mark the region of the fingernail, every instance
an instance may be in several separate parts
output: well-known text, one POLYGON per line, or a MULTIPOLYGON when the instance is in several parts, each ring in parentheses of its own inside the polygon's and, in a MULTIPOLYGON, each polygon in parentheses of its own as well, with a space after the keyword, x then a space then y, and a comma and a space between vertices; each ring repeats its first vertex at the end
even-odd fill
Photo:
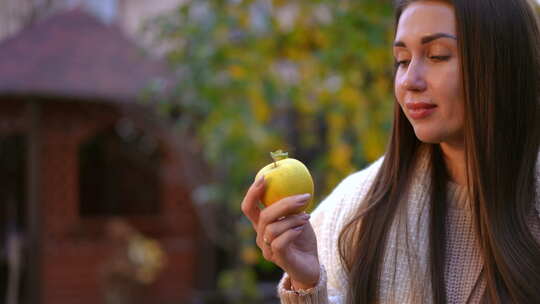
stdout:
POLYGON ((310 215, 304 212, 300 215, 300 217, 301 219, 306 220, 310 218, 310 215))
POLYGON ((311 196, 309 193, 304 194, 300 195, 299 195, 296 197, 297 201, 298 204, 302 204, 302 205, 306 203, 307 203, 307 202, 311 196))
POLYGON ((255 187, 256 185, 257 187, 261 185, 264 180, 264 175, 263 175, 257 179, 255 183, 255 187))
POLYGON ((294 227, 293 230, 299 231, 303 230, 304 226, 305 225, 301 225, 301 226, 294 227))

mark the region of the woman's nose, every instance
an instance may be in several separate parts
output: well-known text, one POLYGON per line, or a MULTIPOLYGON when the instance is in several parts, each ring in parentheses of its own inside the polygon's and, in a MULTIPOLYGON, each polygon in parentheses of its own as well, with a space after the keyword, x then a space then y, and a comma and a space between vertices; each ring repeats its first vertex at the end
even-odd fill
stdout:
POLYGON ((403 77, 401 85, 402 85, 403 89, 413 91, 422 91, 426 89, 427 85, 424 66, 420 62, 411 61, 407 67, 407 69, 403 77))

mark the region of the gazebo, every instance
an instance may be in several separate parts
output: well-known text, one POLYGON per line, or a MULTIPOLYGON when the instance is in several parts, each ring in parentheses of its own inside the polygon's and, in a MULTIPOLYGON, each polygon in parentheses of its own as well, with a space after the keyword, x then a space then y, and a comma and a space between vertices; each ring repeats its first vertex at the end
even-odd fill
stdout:
MULTIPOLYGON (((205 175, 204 165, 198 158, 186 137, 181 144, 169 129, 167 123, 152 112, 150 107, 141 102, 143 89, 156 85, 167 86, 168 73, 161 62, 150 60, 114 25, 106 25, 78 8, 50 16, 0 43, 0 207, 0 231, 4 260, 15 252, 22 254, 19 262, 21 267, 19 292, 28 303, 103 303, 103 266, 113 253, 115 243, 107 237, 107 228, 111 221, 121 219, 142 233, 158 241, 167 255, 167 265, 151 285, 141 303, 185 303, 197 284, 197 269, 204 261, 206 244, 191 193, 205 175)), ((4 262, 0 271, 8 272, 4 262)))

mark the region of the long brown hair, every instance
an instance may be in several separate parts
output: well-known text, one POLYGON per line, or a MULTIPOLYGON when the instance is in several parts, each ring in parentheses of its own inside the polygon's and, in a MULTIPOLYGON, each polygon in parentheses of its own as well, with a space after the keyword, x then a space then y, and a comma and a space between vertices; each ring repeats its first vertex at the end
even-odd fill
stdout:
MULTIPOLYGON (((540 248, 527 225, 539 195, 535 187, 535 170, 540 144, 540 108, 539 104, 540 38, 537 17, 530 3, 525 0, 454 0, 446 2, 454 6, 462 71, 465 113, 464 138, 466 154, 467 183, 476 233, 479 241, 487 285, 483 301, 491 303, 540 303, 540 248)), ((430 181, 429 270, 433 303, 446 303, 444 269, 445 249, 446 188, 448 177, 439 146, 424 144, 417 139, 410 124, 395 101, 394 122, 388 147, 382 165, 364 200, 366 209, 358 210, 339 236, 339 253, 348 273, 350 282, 347 303, 377 303, 383 260, 389 233, 393 221, 407 203, 406 197, 420 147, 429 146, 430 181)), ((395 23, 396 28, 403 10, 414 0, 398 0, 396 4, 395 23)))

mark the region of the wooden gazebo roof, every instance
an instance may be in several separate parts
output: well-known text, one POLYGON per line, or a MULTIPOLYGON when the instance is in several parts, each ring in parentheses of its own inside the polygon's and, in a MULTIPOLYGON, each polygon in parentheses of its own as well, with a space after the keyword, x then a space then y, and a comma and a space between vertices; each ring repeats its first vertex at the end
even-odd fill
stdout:
POLYGON ((23 30, 13 37, 0 42, 0 95, 15 95, 49 97, 58 97, 88 100, 101 100, 124 103, 133 101, 140 96, 141 91, 153 81, 166 81, 168 72, 163 63, 144 56, 140 48, 127 38, 117 26, 105 24, 93 16, 80 9, 75 9, 53 15, 23 30))

